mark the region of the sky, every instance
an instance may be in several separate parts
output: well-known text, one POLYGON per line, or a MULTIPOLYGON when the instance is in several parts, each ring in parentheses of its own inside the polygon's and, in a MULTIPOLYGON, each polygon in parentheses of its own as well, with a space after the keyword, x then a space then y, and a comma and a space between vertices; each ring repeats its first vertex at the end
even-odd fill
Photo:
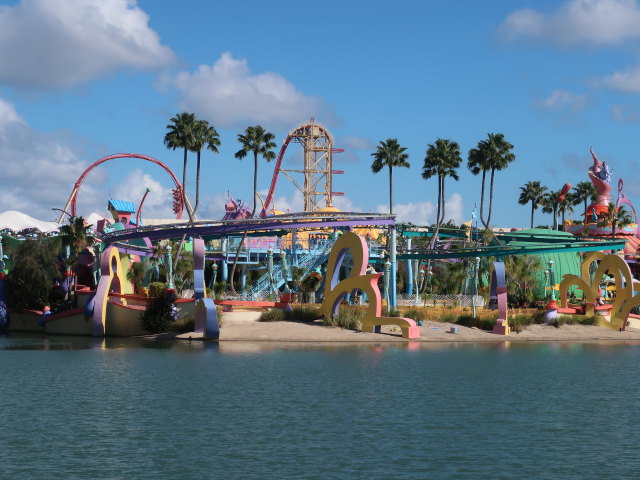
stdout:
MULTIPOLYGON (((481 179, 466 170, 467 153, 490 133, 503 133, 517 157, 507 170, 496 173, 492 226, 527 227, 531 207, 518 205, 519 187, 537 179, 552 190, 587 180, 590 147, 613 168, 613 181, 624 178, 624 194, 640 206, 640 155, 637 144, 640 115, 640 3, 635 0, 510 0, 416 1, 232 2, 148 0, 0 0, 0 211, 18 210, 44 220, 53 220, 66 203, 76 180, 96 160, 114 153, 140 153, 159 159, 182 178, 182 151, 167 150, 162 142, 170 118, 186 110, 215 125, 222 143, 219 154, 203 153, 199 219, 221 219, 228 194, 252 204, 253 160, 236 160, 237 134, 257 123, 276 135, 277 152, 290 130, 313 117, 328 129, 344 153, 334 155, 334 167, 346 173, 334 177, 334 190, 346 193, 333 201, 343 211, 388 212, 388 174, 371 172, 372 154, 380 142, 392 137, 408 149, 410 169, 394 169, 394 210, 399 220, 428 225, 436 220, 437 181, 421 177, 426 148, 439 137, 458 142, 463 158, 458 181, 446 180, 446 218, 458 223, 468 221, 480 198, 481 179)), ((140 202, 146 188, 152 189, 144 205, 144 217, 171 218, 171 179, 160 167, 142 160, 123 159, 107 162, 89 172, 78 194, 78 214, 105 213, 108 198, 140 202)), ((303 197, 282 175, 277 185, 275 205, 279 210, 300 211, 303 197)), ((268 189, 275 164, 260 160, 258 187, 263 193, 268 189)), ((302 147, 290 146, 285 157, 286 168, 302 168, 302 147)), ((195 155, 189 156, 187 192, 193 204, 195 194, 195 155)), ((551 224, 551 216, 537 211, 535 224, 551 224)))

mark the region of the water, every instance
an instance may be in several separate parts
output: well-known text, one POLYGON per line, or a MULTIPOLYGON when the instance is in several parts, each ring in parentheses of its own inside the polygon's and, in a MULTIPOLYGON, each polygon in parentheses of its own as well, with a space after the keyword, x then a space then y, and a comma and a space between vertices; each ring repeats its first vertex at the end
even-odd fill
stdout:
POLYGON ((568 344, 465 345, 423 344, 411 349, 404 346, 288 346, 235 343, 211 344, 61 338, 0 337, 1 392, 0 411, 0 479, 66 478, 99 479, 507 479, 635 479, 640 477, 638 418, 640 397, 637 376, 640 345, 568 344))

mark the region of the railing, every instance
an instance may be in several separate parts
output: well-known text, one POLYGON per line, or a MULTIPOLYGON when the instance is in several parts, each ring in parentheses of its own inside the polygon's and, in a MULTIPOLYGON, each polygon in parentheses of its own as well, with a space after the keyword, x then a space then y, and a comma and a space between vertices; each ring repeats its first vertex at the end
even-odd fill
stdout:
MULTIPOLYGON (((333 240, 324 240, 316 240, 315 245, 322 248, 316 250, 312 250, 297 257, 297 263, 292 266, 303 268, 302 279, 313 270, 319 266, 325 261, 333 246, 333 240)), ((285 277, 285 273, 282 267, 282 262, 280 262, 273 267, 271 278, 268 271, 263 275, 251 286, 250 290, 251 294, 257 294, 262 291, 268 291, 271 281, 273 282, 273 288, 278 288, 286 281, 285 277)), ((289 253, 287 257, 288 265, 292 265, 292 257, 289 253)), ((282 254, 285 254, 283 249, 282 254)))
POLYGON ((469 307, 473 306, 474 303, 476 307, 485 307, 485 301, 484 297, 476 295, 476 296, 456 294, 448 294, 444 295, 436 294, 423 294, 419 295, 415 294, 397 294, 398 305, 424 305, 428 306, 445 305, 469 307))

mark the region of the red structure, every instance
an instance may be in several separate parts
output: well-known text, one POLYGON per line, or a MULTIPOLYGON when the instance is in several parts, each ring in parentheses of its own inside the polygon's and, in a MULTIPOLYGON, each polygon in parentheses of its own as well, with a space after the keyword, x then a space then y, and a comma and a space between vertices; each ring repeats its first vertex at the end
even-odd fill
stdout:
MULTIPOLYGON (((76 210, 77 194, 82 183, 91 170, 105 162, 116 159, 125 158, 135 158, 151 162, 159 166, 170 175, 175 185, 173 192, 173 209, 177 219, 181 219, 184 207, 184 197, 182 187, 174 173, 164 164, 158 160, 152 157, 140 154, 128 153, 119 153, 110 155, 99 159, 84 171, 75 183, 69 198, 63 210, 70 211, 71 216, 76 216, 76 210)), ((62 212, 57 223, 62 223, 64 212, 62 212)))

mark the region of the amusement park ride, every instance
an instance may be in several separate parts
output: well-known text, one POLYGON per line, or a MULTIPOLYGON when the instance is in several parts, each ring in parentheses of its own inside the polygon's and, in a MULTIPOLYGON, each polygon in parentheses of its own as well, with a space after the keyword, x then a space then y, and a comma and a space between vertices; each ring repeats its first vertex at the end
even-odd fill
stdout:
MULTIPOLYGON (((321 266, 327 265, 331 279, 327 282, 330 302, 323 309, 334 311, 344 296, 348 297, 352 285, 368 284, 360 289, 367 292, 377 307, 370 311, 368 328, 378 328, 383 320, 379 310, 380 294, 377 290, 379 274, 368 274, 368 263, 385 263, 385 296, 390 307, 396 307, 396 262, 395 233, 390 236, 388 257, 383 257, 382 247, 374 243, 382 226, 395 232, 395 218, 391 215, 339 212, 333 205, 333 197, 344 194, 333 190, 333 175, 345 172, 333 169, 333 154, 344 151, 334 147, 334 139, 326 127, 312 119, 293 128, 284 140, 276 161, 269 189, 258 218, 252 218, 242 201, 230 199, 225 206, 226 214, 222 220, 197 220, 191 212, 192 221, 183 221, 162 225, 143 225, 141 214, 145 193, 133 221, 134 208, 113 209, 114 223, 101 226, 99 237, 101 241, 100 268, 101 274, 95 304, 88 300, 93 319, 92 334, 103 335, 108 331, 128 332, 130 322, 110 326, 107 305, 114 303, 110 296, 115 285, 122 298, 117 303, 127 306, 127 296, 133 292, 124 277, 131 264, 151 255, 153 242, 169 238, 192 238, 197 328, 205 329, 206 318, 215 317, 215 308, 204 295, 204 259, 214 261, 214 282, 219 269, 222 282, 228 283, 228 264, 236 260, 240 266, 241 285, 244 291, 248 267, 269 269, 252 285, 246 285, 245 298, 255 301, 266 295, 273 297, 290 280, 293 265, 300 269, 303 277, 316 273, 321 266), (304 196, 304 212, 281 214, 273 205, 276 186, 281 175, 288 179, 304 196), (292 143, 301 145, 303 161, 302 169, 282 168, 287 149, 292 143), (341 265, 346 276, 343 290, 337 290, 341 265), (244 233, 246 238, 237 259, 233 241, 237 244, 244 233), (218 240, 216 250, 204 247, 208 240, 218 240), (361 236, 350 234, 339 242, 340 232, 350 230, 361 236), (358 248, 366 253, 366 259, 358 264, 358 248), (351 259, 345 256, 351 251, 351 259)), ((412 290, 417 280, 420 261, 456 258, 515 255, 536 253, 545 255, 561 251, 585 252, 621 248, 625 240, 591 241, 562 239, 544 245, 524 246, 507 245, 496 247, 470 247, 454 250, 411 251, 411 234, 423 234, 411 231, 399 233, 407 238, 408 249, 396 258, 407 261, 407 286, 412 290)), ((594 163, 587 173, 598 192, 598 199, 585 214, 583 225, 566 225, 564 229, 581 236, 604 237, 612 232, 598 222, 608 207, 610 200, 610 171, 592 152, 594 163)), ((192 210, 182 186, 173 172, 157 159, 142 154, 114 154, 94 162, 76 181, 58 223, 62 223, 65 214, 75 217, 78 192, 85 178, 96 167, 113 159, 132 158, 150 162, 162 168, 173 180, 173 210, 178 221, 182 219, 184 209, 192 210)), ((501 311, 496 333, 507 334, 505 274, 501 262, 497 262, 492 274, 492 295, 496 296, 501 311)), ((616 232, 636 248, 640 242, 637 222, 616 232)), ((635 210, 623 194, 620 180, 616 207, 627 204, 635 215, 635 210)), ((403 333, 410 338, 420 333, 408 320, 403 325, 403 333)), ((168 249, 166 263, 171 264, 171 253, 168 249)))

